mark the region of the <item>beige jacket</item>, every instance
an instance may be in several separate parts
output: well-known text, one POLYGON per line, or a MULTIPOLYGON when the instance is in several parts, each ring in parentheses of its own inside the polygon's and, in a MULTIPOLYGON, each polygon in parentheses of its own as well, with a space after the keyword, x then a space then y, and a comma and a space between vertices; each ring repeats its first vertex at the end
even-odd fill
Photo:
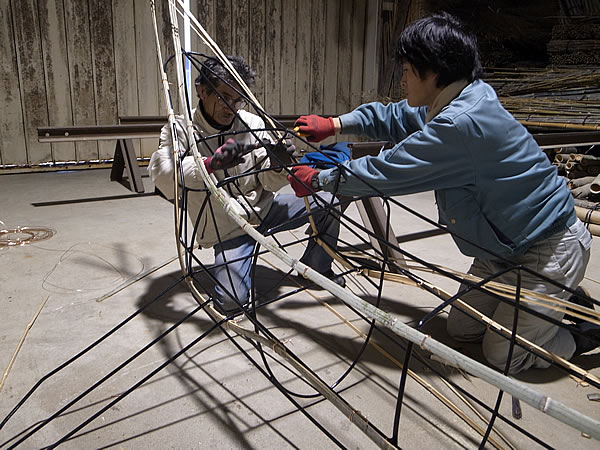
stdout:
MULTIPOLYGON (((259 217, 264 217, 269 211, 276 191, 287 184, 285 171, 277 172, 271 170, 238 178, 235 184, 229 184, 225 187, 233 199, 237 200, 245 214, 245 218, 252 224, 259 224, 259 217)), ((244 234, 243 230, 227 215, 218 202, 213 199, 211 203, 214 216, 213 220, 210 208, 207 204, 199 218, 196 239, 199 245, 205 248, 213 247, 219 240, 225 241, 244 234), (218 225, 219 237, 215 229, 214 223, 218 225)), ((168 124, 162 128, 158 150, 152 154, 148 169, 151 179, 161 192, 170 199, 173 198, 174 169, 171 130, 168 124)), ((211 155, 229 136, 219 136, 220 131, 212 127, 207 123, 199 109, 193 112, 193 121, 199 153, 205 158, 211 155)), ((270 167, 270 162, 265 149, 261 147, 244 156, 244 162, 227 171, 230 177, 260 168, 264 169, 270 167)), ((265 127, 262 118, 241 109, 232 125, 230 132, 243 131, 250 129, 259 130, 265 127)), ((192 156, 183 157, 182 167, 186 187, 192 189, 204 189, 204 184, 192 156)), ((187 208, 190 221, 194 225, 207 195, 206 192, 189 191, 187 208)), ((182 116, 176 119, 180 155, 189 149, 189 143, 182 116)), ((242 133, 231 136, 237 141, 249 144, 257 141, 251 133, 242 133)), ((213 173, 219 181, 225 178, 225 171, 218 170, 213 173)), ((256 137, 270 139, 266 131, 255 131, 256 137)))

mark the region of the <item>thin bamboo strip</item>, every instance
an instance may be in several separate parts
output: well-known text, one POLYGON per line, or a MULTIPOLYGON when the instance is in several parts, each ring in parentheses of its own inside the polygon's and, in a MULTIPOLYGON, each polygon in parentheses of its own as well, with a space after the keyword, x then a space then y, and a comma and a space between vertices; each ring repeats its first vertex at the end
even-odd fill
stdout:
MULTIPOLYGON (((191 22, 192 28, 204 42, 213 52, 217 56, 219 60, 228 70, 233 76, 239 86, 247 97, 252 103, 256 107, 260 110, 264 111, 263 107, 257 99, 222 51, 216 43, 206 31, 191 12, 181 0, 176 0, 182 11, 178 11, 181 15, 189 18, 191 22)), ((274 131, 268 131, 269 134, 273 135, 277 138, 283 137, 283 133, 278 130, 270 116, 266 115, 264 119, 268 125, 272 127, 274 131)))
MULTIPOLYGON (((560 312, 572 314, 582 319, 593 323, 600 324, 600 312, 572 303, 549 296, 524 289, 522 289, 520 299, 521 302, 537 305, 560 312)), ((488 282, 483 289, 493 294, 499 295, 508 299, 514 299, 516 292, 515 287, 494 282, 488 282)), ((476 283, 483 280, 470 274, 465 274, 444 268, 444 269, 457 276, 462 277, 476 283)), ((403 281, 405 278, 387 278, 402 282, 404 284, 411 284, 403 281)), ((414 283, 413 285, 420 287, 428 286, 427 283, 414 283)), ((435 273, 425 268, 421 268, 423 272, 435 273)), ((418 266, 411 269, 412 271, 419 270, 418 266)), ((388 276, 393 277, 395 273, 388 276)))
MULTIPOLYGON (((587 319, 600 324, 600 312, 571 303, 567 301, 526 289, 520 289, 520 301, 525 303, 538 304, 547 308, 563 312, 567 312, 567 307, 570 314, 573 310, 587 315, 587 319)), ((516 294, 516 287, 499 282, 489 281, 483 288, 483 289, 501 296, 508 299, 514 299, 516 294)), ((439 265, 435 265, 437 271, 444 271, 463 279, 476 283, 480 283, 483 279, 468 273, 458 271, 439 265)), ((413 271, 419 271, 432 274, 437 273, 433 270, 419 265, 408 265, 402 268, 413 271)), ((421 286, 417 283, 412 284, 416 286, 421 286)))
MULTIPOLYGON (((444 378, 441 378, 442 383, 444 383, 447 387, 449 389, 465 404, 485 423, 488 423, 487 419, 472 405, 470 401, 466 398, 444 378)), ((512 450, 516 450, 516 447, 509 441, 507 437, 506 437, 494 427, 494 430, 499 436, 512 450)))
POLYGON ((38 317, 49 298, 47 295, 46 297, 40 304, 36 312, 30 321, 27 325, 23 334, 17 345, 15 351, 12 356, 6 369, 3 374, 2 378, 0 381, 0 392, 2 392, 3 387, 6 380, 10 372, 18 354, 29 332, 33 326, 38 317))
MULTIPOLYGON (((407 369, 410 376, 418 383, 432 394, 460 418, 483 437, 485 430, 477 424, 444 395, 430 383, 411 369, 407 369)), ((403 369, 404 365, 378 344, 371 339, 368 344, 373 347, 381 354, 400 369, 403 369)), ((323 305, 342 320, 362 338, 366 338, 366 334, 356 327, 353 323, 349 321, 327 303, 319 300, 323 305)), ((465 400, 465 404, 487 425, 489 422, 474 408, 465 400)), ((494 430, 504 442, 514 449, 514 447, 503 434, 494 427, 494 430)), ((490 442, 498 449, 503 448, 499 442, 490 437, 490 442)), ((453 389, 451 385, 444 379, 440 379, 445 382, 447 386, 453 389)))
POLYGON ((593 91, 600 83, 600 71, 592 68, 588 69, 575 68, 555 68, 535 70, 521 68, 511 71, 496 69, 488 69, 485 75, 485 79, 495 87, 500 96, 507 95, 513 96, 523 94, 541 92, 547 94, 551 92, 557 92, 561 94, 574 88, 586 87, 593 91))
MULTIPOLYGON (((570 314, 581 319, 600 324, 600 312, 546 295, 522 288, 520 300, 527 303, 542 305, 547 308, 570 314)), ((580 374, 583 380, 587 377, 600 385, 600 380, 588 372, 564 359, 545 350, 533 343, 517 335, 519 342, 526 348, 539 352, 558 364, 580 374)), ((435 292, 444 300, 451 298, 448 293, 434 285, 423 280, 418 283, 404 275, 386 272, 383 277, 388 280, 399 282, 435 292)), ((496 282, 488 282, 485 289, 511 299, 516 295, 516 289, 512 286, 496 282)), ((474 309, 478 318, 488 324, 495 324, 499 330, 507 337, 511 337, 511 331, 494 322, 474 309)), ((473 275, 459 272, 437 265, 435 269, 444 270, 474 282, 482 281, 482 279, 473 275)), ((341 265, 348 266, 346 262, 327 247, 325 243, 319 242, 341 265)), ((377 278, 381 277, 381 272, 363 268, 363 274, 377 278)), ((415 270, 418 266, 410 266, 405 264, 402 268, 415 270)), ((454 304, 468 307, 462 300, 457 300, 454 304)), ((423 272, 435 273, 432 269, 420 267, 423 272)))
MULTIPOLYGON (((335 406, 355 425, 362 431, 376 444, 381 448, 386 449, 391 449, 396 448, 374 429, 365 416, 358 410, 356 410, 319 378, 315 376, 309 371, 307 371, 303 363, 287 352, 287 348, 280 342, 275 342, 265 337, 243 327, 232 321, 227 321, 227 327, 241 336, 252 339, 268 348, 291 364, 294 368, 300 372, 311 385, 315 389, 335 406)), ((219 315, 213 308, 212 314, 219 315)))
POLYGON ((574 51, 596 51, 600 50, 600 40, 591 40, 553 40, 548 43, 547 48, 548 53, 566 53, 574 51))

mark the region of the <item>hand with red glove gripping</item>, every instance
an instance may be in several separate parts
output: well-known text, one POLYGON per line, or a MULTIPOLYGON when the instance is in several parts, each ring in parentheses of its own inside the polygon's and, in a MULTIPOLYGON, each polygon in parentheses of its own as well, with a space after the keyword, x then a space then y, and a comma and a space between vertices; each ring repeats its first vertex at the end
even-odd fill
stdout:
POLYGON ((256 145, 241 144, 230 138, 225 143, 225 144, 218 148, 212 156, 205 159, 204 164, 208 172, 212 173, 216 170, 222 170, 231 168, 243 162, 243 155, 256 148, 256 145))
POLYGON ((319 142, 330 136, 334 136, 336 131, 334 122, 332 117, 324 118, 317 115, 307 115, 305 116, 300 116, 295 123, 295 130, 301 135, 306 136, 309 142, 319 142))
POLYGON ((301 165, 292 169, 293 175, 288 175, 287 178, 297 197, 305 197, 319 190, 320 190, 319 181, 318 179, 319 171, 305 165, 301 165))

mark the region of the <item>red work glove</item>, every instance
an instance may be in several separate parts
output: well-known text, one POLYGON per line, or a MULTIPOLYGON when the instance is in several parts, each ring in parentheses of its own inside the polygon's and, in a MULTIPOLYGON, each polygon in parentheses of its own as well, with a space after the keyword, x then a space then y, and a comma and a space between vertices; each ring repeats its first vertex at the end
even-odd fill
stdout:
POLYGON ((319 142, 330 136, 335 136, 335 128, 332 117, 324 118, 317 115, 308 115, 306 116, 300 116, 295 123, 295 130, 299 133, 306 136, 309 142, 319 142))
POLYGON ((319 190, 319 186, 318 179, 319 171, 305 165, 301 165, 292 169, 294 176, 288 174, 287 178, 297 197, 305 197, 319 190))
POLYGON ((208 172, 212 173, 216 170, 222 170, 234 167, 243 161, 243 155, 257 146, 245 145, 237 142, 231 138, 229 138, 224 145, 218 148, 212 156, 204 160, 204 164, 208 172))

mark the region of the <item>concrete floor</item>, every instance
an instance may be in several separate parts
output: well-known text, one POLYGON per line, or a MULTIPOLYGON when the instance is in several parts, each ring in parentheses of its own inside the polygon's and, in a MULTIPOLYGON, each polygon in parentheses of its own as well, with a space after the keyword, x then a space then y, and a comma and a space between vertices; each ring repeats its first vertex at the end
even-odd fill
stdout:
MULTIPOLYGON (((0 219, 6 227, 43 226, 57 231, 51 239, 24 246, 0 249, 0 370, 4 373, 27 327, 43 301, 47 301, 27 335, 0 392, 0 420, 5 416, 38 380, 96 340, 180 278, 180 272, 175 257, 172 205, 158 196, 128 197, 125 187, 109 181, 109 170, 81 171, 0 176, 0 219), (128 287, 104 298, 124 285, 128 287)), ((172 363, 76 432, 63 444, 63 448, 335 448, 335 444, 300 412, 217 330, 188 350, 172 363)), ((61 415, 21 444, 20 448, 39 448, 56 442, 146 376, 212 325, 205 313, 198 313, 63 413, 62 408, 192 310, 196 305, 184 285, 180 283, 90 352, 46 380, 0 431, 0 448, 14 443, 13 437, 56 412, 61 415)), ((336 380, 357 353, 364 339, 317 301, 328 302, 361 331, 367 327, 325 291, 313 289, 268 307, 260 312, 261 320, 328 383, 336 380)), ((376 332, 372 342, 356 367, 340 385, 345 399, 388 435, 391 431, 402 350, 376 332)), ((412 378, 408 380, 400 427, 400 445, 404 448, 474 448, 481 437, 412 378)), ((578 383, 558 369, 531 370, 517 377, 528 385, 596 419, 600 419, 600 403, 587 400, 587 395, 598 390, 578 383)), ((523 403, 523 418, 516 423, 556 448, 597 448, 599 443, 523 403)), ((298 400, 344 447, 372 449, 375 445, 329 402, 310 399, 298 400)), ((384 291, 382 307, 412 324, 439 303, 436 298, 414 288, 394 284, 384 291)), ((470 260, 460 255, 447 234, 404 243, 406 249, 430 261, 465 271, 470 260)), ((458 384, 492 406, 498 391, 476 378, 434 362, 458 384)), ((595 237, 592 258, 584 284, 595 298, 600 298, 600 239, 595 237)), ((445 394, 471 417, 476 417, 430 370, 418 363, 410 367, 427 383, 445 394)), ((312 391, 267 353, 271 369, 285 387, 305 394, 312 391)), ((397 234, 407 234, 432 228, 405 212, 396 211, 392 224, 397 234)), ((424 331, 476 358, 480 358, 479 346, 460 346, 445 334, 443 315, 424 331)), ((437 218, 431 193, 403 197, 402 201, 430 218, 437 218)), ((538 445, 501 422, 497 427, 516 448, 533 448, 538 445)), ((576 362, 600 377, 600 352, 581 356, 576 362)), ((360 278, 349 276, 347 288, 366 298, 374 292, 360 278)), ((275 277, 276 262, 266 257, 261 266, 261 284, 275 277)), ((510 419, 510 396, 505 396, 500 412, 510 419)), ((236 341, 256 359, 258 352, 237 336, 236 341)), ((208 264, 212 261, 211 251, 202 251, 199 257, 208 264)), ((347 213, 359 217, 352 206, 347 213)), ((153 190, 145 177, 148 192, 153 190)), ((428 353, 417 350, 427 360, 428 353)))

